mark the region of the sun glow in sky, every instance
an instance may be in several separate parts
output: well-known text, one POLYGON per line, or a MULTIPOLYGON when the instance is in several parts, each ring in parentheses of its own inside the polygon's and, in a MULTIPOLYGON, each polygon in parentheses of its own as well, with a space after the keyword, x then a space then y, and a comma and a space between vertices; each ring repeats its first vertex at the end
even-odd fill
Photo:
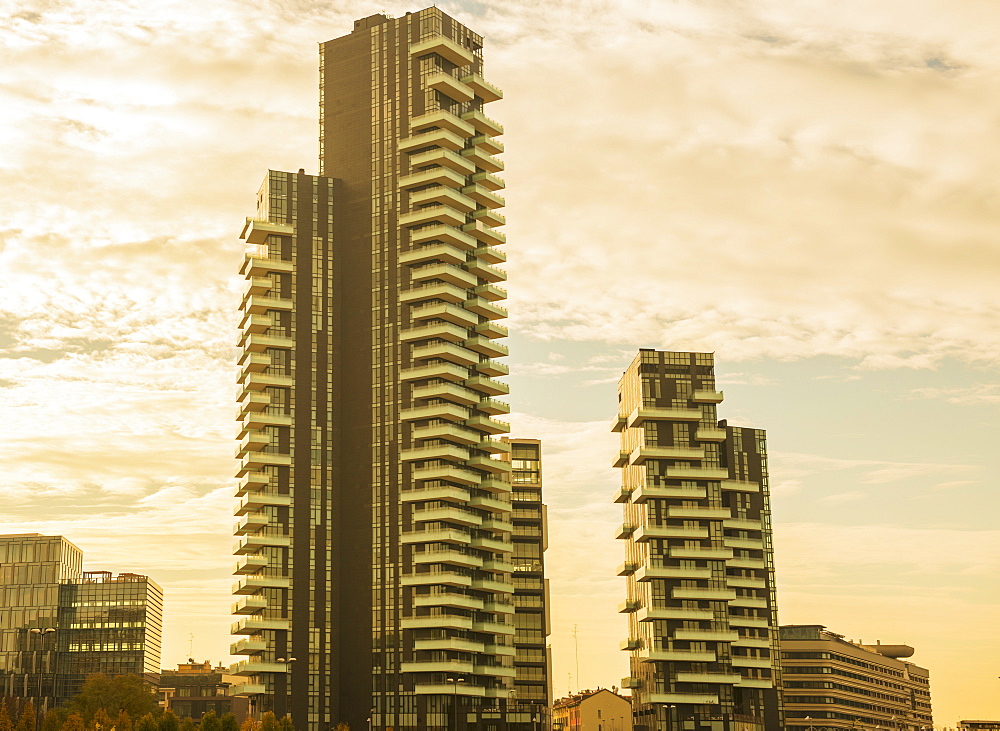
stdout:
MULTIPOLYGON (((998 214, 1000 98, 1000 5, 988 1, 632 0, 439 2, 440 7, 487 37, 486 76, 507 94, 489 113, 505 124, 514 435, 543 439, 549 504, 555 692, 617 683, 627 672, 621 579, 613 574, 624 548, 611 538, 622 509, 613 503, 617 379, 638 348, 715 351, 723 418, 768 430, 781 622, 820 623, 849 638, 912 644, 916 663, 929 667, 936 722, 999 717, 1000 531, 997 527, 997 418, 1000 405, 1000 218, 998 214), (573 626, 578 625, 580 672, 576 678, 573 626)), ((165 666, 186 658, 192 632, 195 656, 225 659, 229 640, 236 338, 241 220, 254 211, 256 190, 267 168, 317 171, 317 43, 349 32, 357 17, 419 9, 399 2, 280 0, 13 0, 0 9, 0 457, 0 531, 64 534, 84 550, 89 567, 148 573, 166 588, 165 666)))

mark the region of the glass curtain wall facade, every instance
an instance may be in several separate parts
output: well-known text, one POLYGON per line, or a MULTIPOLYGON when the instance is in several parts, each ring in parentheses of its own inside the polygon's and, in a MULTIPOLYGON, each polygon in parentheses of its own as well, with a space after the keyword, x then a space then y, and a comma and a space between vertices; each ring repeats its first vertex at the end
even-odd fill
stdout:
POLYGON ((320 731, 344 721, 353 728, 400 729, 501 726, 515 675, 510 463, 499 456, 508 449, 496 438, 510 429, 497 416, 508 412, 505 383, 503 308, 501 226, 500 125, 485 116, 482 106, 502 94, 482 78, 482 38, 433 7, 395 19, 377 15, 357 21, 353 33, 320 45, 321 176, 272 172, 243 236, 259 249, 245 264, 241 374, 240 513, 234 634, 233 652, 249 658, 231 669, 247 681, 233 690, 250 698, 254 712, 289 713, 298 728, 320 731))
POLYGON ((159 682, 161 647, 163 595, 162 589, 146 576, 128 573, 115 576, 110 572, 84 572, 82 577, 63 582, 59 588, 59 621, 57 627, 58 666, 56 695, 60 703, 67 701, 80 691, 88 675, 95 673, 110 675, 134 675, 142 677, 153 687, 159 682))
POLYGON ((622 683, 633 691, 636 729, 700 731, 769 731, 783 729, 765 436, 762 430, 729 426, 717 418, 716 408, 724 396, 716 390, 713 354, 642 350, 619 381, 619 415, 613 428, 621 434, 621 448, 614 466, 622 468, 623 482, 615 500, 624 505, 624 521, 616 536, 626 541, 626 559, 618 574, 627 577, 627 599, 619 609, 629 616, 629 635, 621 648, 630 652, 631 673, 622 683))
POLYGON ((56 700, 56 636, 59 626, 60 584, 80 576, 82 571, 82 551, 63 537, 23 534, 0 536, 0 695, 31 699, 36 708, 43 711, 54 707, 56 700))
POLYGON ((516 703, 512 709, 520 713, 517 720, 525 730, 549 727, 549 709, 551 705, 551 661, 547 640, 550 633, 549 588, 544 566, 544 553, 547 547, 547 517, 542 488, 542 446, 540 441, 528 439, 508 439, 509 458, 511 462, 513 487, 512 516, 515 622, 516 632, 514 637, 516 674, 512 698, 516 703))

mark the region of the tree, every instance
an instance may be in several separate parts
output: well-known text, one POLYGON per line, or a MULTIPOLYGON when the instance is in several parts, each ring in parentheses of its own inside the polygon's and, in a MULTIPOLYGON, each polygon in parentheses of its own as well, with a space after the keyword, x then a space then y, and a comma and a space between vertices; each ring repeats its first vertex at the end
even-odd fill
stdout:
POLYGON ((7 701, 4 697, 0 702, 0 731, 13 731, 14 727, 9 713, 7 707, 7 701))
POLYGON ((85 731, 85 725, 82 716, 78 713, 71 713, 66 719, 62 726, 62 731, 85 731))
POLYGON ((348 723, 344 722, 340 722, 335 726, 335 731, 350 731, 350 727, 348 723))
POLYGON ((198 727, 192 718, 186 716, 180 723, 180 731, 197 731, 198 727))
POLYGON ((219 729, 216 731, 240 731, 240 726, 234 714, 230 712, 226 712, 219 720, 219 729))
POLYGON ((68 704, 69 710, 80 714, 83 719, 89 721, 100 708, 115 714, 123 710, 132 718, 138 718, 148 713, 151 714, 157 711, 157 698, 155 692, 138 675, 124 675, 112 677, 102 674, 93 674, 88 676, 80 692, 68 704))
POLYGON ((133 725, 131 719, 125 710, 123 709, 119 711, 118 715, 113 724, 115 731, 133 731, 133 725))
POLYGON ((252 716, 248 715, 244 720, 240 727, 239 731, 260 731, 260 723, 252 716))
POLYGON ((290 716, 286 715, 280 720, 280 731, 295 731, 294 725, 290 716))
POLYGON ((147 713, 136 721, 134 725, 134 731, 159 731, 159 725, 154 717, 151 713, 147 713))
POLYGON ((19 719, 16 727, 16 731, 35 731, 37 722, 37 716, 35 706, 29 698, 22 707, 19 719))
POLYGON ((159 731, 180 731, 180 724, 178 719, 172 711, 168 709, 159 717, 158 726, 159 731))
POLYGON ((97 709, 93 716, 89 727, 91 731, 111 731, 113 724, 113 722, 105 708, 101 708, 97 709))
POLYGON ((45 715, 42 724, 41 731, 61 731, 62 723, 58 713, 54 710, 49 710, 45 715))
POLYGON ((269 711, 264 713, 261 719, 260 727, 260 731, 280 731, 279 723, 274 713, 269 711))

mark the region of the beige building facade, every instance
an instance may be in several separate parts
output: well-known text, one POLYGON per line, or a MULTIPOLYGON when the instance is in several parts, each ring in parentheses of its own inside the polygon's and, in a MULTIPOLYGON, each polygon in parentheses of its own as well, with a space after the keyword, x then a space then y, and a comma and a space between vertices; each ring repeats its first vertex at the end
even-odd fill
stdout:
POLYGON ((863 644, 849 641, 819 625, 791 625, 780 627, 781 656, 787 729, 826 731, 855 728, 880 728, 884 730, 919 731, 933 728, 928 670, 902 659, 912 656, 914 649, 906 645, 863 644))
POLYGON ((585 691, 556 700, 553 705, 553 731, 633 731, 631 699, 623 696, 614 691, 606 689, 599 689, 585 691))

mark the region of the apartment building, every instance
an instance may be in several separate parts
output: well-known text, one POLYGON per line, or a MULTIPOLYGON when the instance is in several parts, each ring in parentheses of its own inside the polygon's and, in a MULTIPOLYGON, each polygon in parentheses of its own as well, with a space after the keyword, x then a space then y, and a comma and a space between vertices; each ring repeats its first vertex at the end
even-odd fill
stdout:
POLYGON ((623 687, 631 688, 637 730, 778 731, 782 724, 765 432, 759 429, 731 426, 716 415, 724 394, 716 389, 713 354, 643 350, 627 369, 619 383, 619 414, 612 428, 621 434, 621 447, 614 464, 622 470, 622 486, 614 498, 623 505, 624 520, 616 535, 626 543, 626 558, 618 574, 627 577, 626 598, 619 610, 628 615, 629 633, 621 648, 630 652, 631 675, 623 680, 623 687))

